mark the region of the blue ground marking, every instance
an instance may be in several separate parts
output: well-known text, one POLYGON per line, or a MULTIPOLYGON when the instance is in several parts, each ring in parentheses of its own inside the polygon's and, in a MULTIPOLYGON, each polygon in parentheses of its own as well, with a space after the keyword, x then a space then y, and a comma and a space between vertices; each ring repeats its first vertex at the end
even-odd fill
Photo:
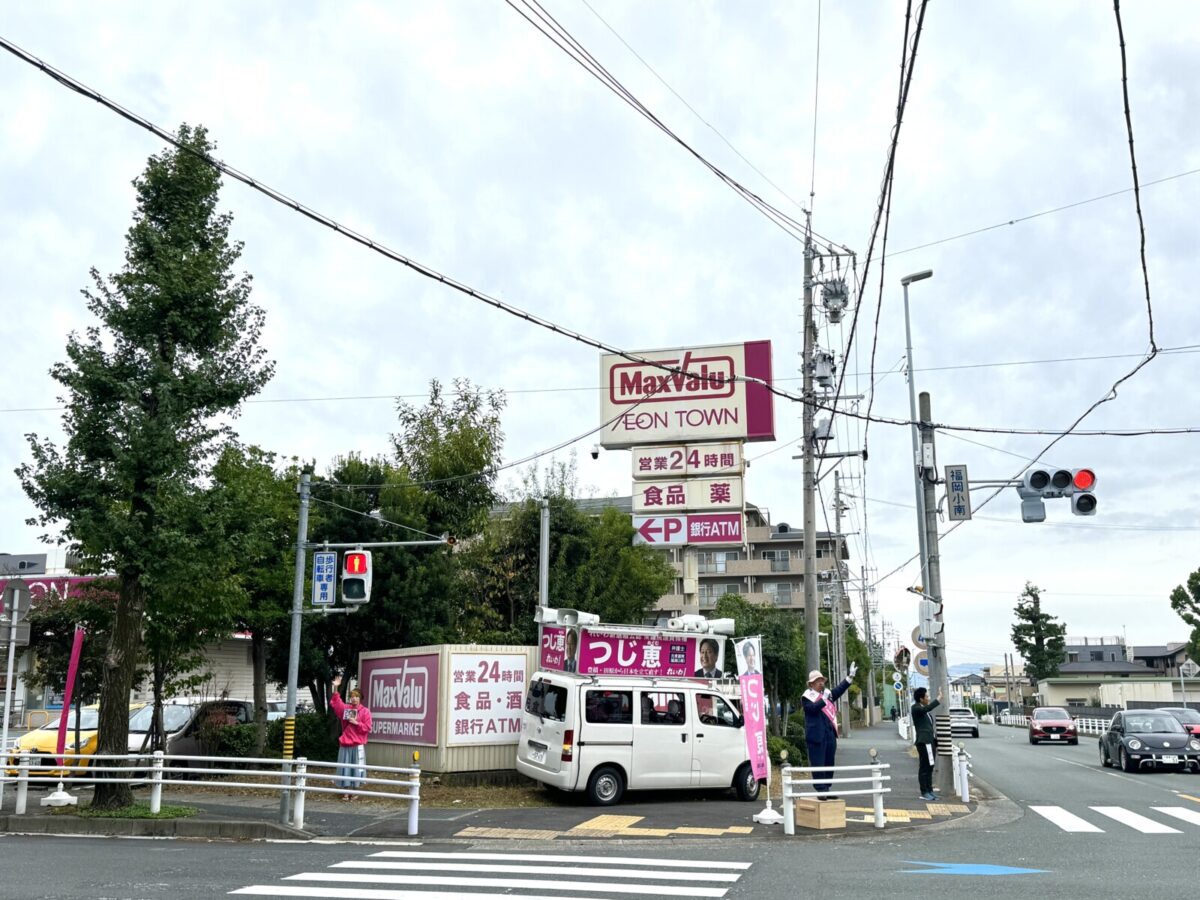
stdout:
POLYGON ((931 867, 923 869, 912 869, 902 870, 902 874, 968 875, 977 876, 998 876, 1032 874, 1042 873, 1046 870, 985 864, 959 863, 945 863, 918 861, 903 861, 907 864, 931 867))

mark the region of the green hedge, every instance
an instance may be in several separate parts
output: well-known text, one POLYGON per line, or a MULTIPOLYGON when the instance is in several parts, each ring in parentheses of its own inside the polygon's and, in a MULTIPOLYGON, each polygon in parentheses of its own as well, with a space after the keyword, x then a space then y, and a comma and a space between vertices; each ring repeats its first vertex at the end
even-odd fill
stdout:
POLYGON ((799 745, 786 738, 775 736, 768 736, 768 752, 771 762, 775 764, 782 764, 780 751, 787 750, 788 756, 787 764, 794 766, 804 766, 808 765, 807 751, 802 740, 799 745))
MULTIPOLYGON (((315 760, 333 762, 337 760, 338 748, 336 724, 332 718, 315 712, 298 714, 296 718, 295 731, 294 756, 315 760)), ((284 719, 280 718, 268 723, 267 747, 273 754, 282 754, 284 719)))

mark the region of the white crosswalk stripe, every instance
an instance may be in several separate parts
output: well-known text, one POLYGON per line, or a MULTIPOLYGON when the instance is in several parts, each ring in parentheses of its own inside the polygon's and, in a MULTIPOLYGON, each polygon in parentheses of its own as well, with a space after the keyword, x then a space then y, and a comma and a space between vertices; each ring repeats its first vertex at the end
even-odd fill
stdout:
POLYGON ((411 851, 381 851, 362 858, 337 862, 319 872, 302 872, 282 878, 281 883, 251 885, 229 892, 234 895, 278 897, 326 898, 333 900, 445 900, 452 896, 469 900, 502 896, 511 900, 599 900, 603 896, 722 898, 753 864, 747 862, 641 857, 615 857, 517 853, 466 853, 411 851))
MULTIPOLYGON (((1105 833, 1114 829, 1114 823, 1144 834, 1159 835, 1174 835, 1184 833, 1178 828, 1136 811, 1121 806, 1089 806, 1086 811, 1103 817, 1104 828, 1085 817, 1085 813, 1078 814, 1059 806, 1029 806, 1029 809, 1064 831, 1071 833, 1105 833)), ((1153 806, 1149 811, 1177 820, 1172 824, 1177 825, 1181 822, 1200 827, 1200 810, 1187 807, 1153 806)))

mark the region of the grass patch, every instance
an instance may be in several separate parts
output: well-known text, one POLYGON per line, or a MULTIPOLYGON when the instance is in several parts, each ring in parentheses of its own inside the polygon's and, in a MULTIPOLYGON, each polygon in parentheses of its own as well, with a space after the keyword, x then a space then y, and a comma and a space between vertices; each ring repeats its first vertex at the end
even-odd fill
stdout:
POLYGON ((66 807, 55 809, 55 814, 75 815, 81 818, 144 819, 166 819, 187 818, 195 815, 200 811, 194 807, 179 805, 162 804, 159 813, 152 813, 148 803, 138 802, 131 806, 117 809, 97 809, 87 806, 78 808, 66 807))

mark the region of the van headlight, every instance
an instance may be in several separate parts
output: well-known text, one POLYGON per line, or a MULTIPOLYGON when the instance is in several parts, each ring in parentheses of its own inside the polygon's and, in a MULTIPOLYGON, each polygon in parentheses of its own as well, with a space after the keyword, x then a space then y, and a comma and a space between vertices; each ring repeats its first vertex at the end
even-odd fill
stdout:
POLYGON ((1195 751, 1200 751, 1200 740, 1192 739, 1189 743, 1189 748, 1195 751))
POLYGON ((1141 749, 1143 745, 1140 741, 1134 738, 1128 740, 1127 745, 1130 749, 1136 751, 1141 749))

